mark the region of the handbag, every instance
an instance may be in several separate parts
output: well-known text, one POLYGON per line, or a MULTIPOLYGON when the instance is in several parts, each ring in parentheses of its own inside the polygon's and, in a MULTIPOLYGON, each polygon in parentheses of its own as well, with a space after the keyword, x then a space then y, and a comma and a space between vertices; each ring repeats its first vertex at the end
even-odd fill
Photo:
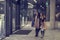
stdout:
POLYGON ((40 26, 42 27, 39 27, 43 30, 46 30, 47 28, 46 22, 43 23, 45 24, 40 26), (43 26, 44 26, 44 27, 43 28, 43 26))
POLYGON ((31 26, 34 27, 34 20, 32 20, 31 26))
POLYGON ((44 28, 46 31, 47 28, 46 21, 44 24, 44 28))

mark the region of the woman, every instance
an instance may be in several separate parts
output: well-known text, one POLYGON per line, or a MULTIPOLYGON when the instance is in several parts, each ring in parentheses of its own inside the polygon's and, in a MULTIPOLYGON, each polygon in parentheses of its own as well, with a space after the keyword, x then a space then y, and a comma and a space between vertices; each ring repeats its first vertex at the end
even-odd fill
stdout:
POLYGON ((46 19, 44 15, 42 13, 40 14, 41 16, 40 15, 41 23, 41 28, 40 26, 41 30, 41 33, 42 37, 41 38, 45 37, 44 36, 46 27, 45 26, 45 19, 46 19))
POLYGON ((35 37, 38 37, 38 33, 40 29, 39 25, 39 21, 38 12, 36 12, 35 21, 35 25, 34 23, 35 29, 35 37))

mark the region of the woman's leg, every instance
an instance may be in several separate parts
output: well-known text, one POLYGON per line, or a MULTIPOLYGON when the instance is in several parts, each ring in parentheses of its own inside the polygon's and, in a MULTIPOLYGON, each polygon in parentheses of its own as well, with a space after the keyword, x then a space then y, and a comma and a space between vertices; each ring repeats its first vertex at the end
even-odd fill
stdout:
POLYGON ((37 37, 39 33, 40 28, 36 28, 35 31, 36 35, 35 36, 37 37))
POLYGON ((37 38, 38 34, 38 29, 36 27, 35 31, 35 35, 37 38))
POLYGON ((44 29, 42 32, 41 30, 42 39, 44 37, 45 31, 44 29))

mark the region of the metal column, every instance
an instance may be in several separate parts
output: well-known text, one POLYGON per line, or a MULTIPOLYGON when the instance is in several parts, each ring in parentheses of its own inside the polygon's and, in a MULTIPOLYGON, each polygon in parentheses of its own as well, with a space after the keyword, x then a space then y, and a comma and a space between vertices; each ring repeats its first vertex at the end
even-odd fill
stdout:
POLYGON ((6 0, 6 12, 5 16, 6 20, 5 19, 6 29, 6 36, 10 36, 8 35, 12 34, 12 5, 11 0, 6 0))
POLYGON ((15 20, 15 24, 16 30, 20 29, 20 1, 17 1, 16 8, 15 20))

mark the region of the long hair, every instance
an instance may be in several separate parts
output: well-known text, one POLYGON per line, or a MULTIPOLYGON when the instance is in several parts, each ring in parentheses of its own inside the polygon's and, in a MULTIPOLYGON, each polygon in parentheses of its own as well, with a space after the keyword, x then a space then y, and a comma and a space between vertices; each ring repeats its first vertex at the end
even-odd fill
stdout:
POLYGON ((38 15, 37 18, 40 18, 40 13, 38 11, 38 15))

